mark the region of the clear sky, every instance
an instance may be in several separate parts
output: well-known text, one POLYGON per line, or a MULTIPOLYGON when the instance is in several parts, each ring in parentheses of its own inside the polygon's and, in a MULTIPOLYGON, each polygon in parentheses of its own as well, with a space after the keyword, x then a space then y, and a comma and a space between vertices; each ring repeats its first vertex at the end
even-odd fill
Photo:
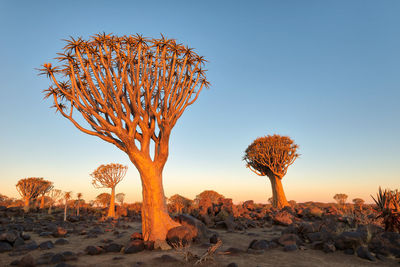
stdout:
POLYGON ((195 48, 197 53, 209 59, 207 77, 212 84, 211 88, 202 92, 197 102, 186 110, 173 130, 170 145, 170 156, 164 171, 164 187, 167 196, 177 193, 192 198, 203 190, 213 189, 237 202, 252 199, 258 202, 266 202, 271 195, 270 183, 266 177, 259 177, 246 168, 242 158, 245 149, 255 138, 274 133, 291 136, 300 147, 301 156, 290 168, 283 180, 286 197, 297 201, 332 201, 334 193, 347 193, 350 200, 359 196, 371 203, 370 194, 376 194, 378 187, 398 188, 400 179, 400 1, 296 1, 148 1, 12 1, 0 0, 0 193, 14 197, 18 196, 15 185, 19 179, 27 177, 44 177, 54 182, 55 187, 66 191, 81 192, 88 201, 105 190, 93 189, 89 174, 101 164, 115 162, 129 165, 129 171, 116 190, 126 193, 128 202, 141 200, 141 186, 138 172, 125 154, 113 145, 79 131, 71 123, 49 108, 52 103, 43 100, 42 90, 48 87, 49 81, 34 69, 52 60, 64 45, 63 39, 69 36, 89 36, 101 32, 125 35, 139 33, 149 37, 159 37, 160 33, 195 48))

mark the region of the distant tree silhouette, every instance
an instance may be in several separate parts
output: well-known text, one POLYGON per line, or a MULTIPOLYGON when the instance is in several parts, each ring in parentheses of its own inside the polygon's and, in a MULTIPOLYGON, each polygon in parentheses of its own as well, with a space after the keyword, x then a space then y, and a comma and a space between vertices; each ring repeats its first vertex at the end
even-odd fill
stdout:
POLYGON ((196 204, 197 206, 198 204, 200 214, 207 214, 209 208, 212 207, 212 204, 218 204, 219 200, 220 199, 225 197, 215 191, 211 190, 206 190, 197 195, 194 201, 196 204))
POLYGON ((248 168, 259 176, 268 176, 271 182, 273 197, 273 206, 280 209, 285 206, 289 206, 281 182, 282 178, 286 175, 288 167, 294 163, 294 161, 300 156, 297 152, 298 146, 290 137, 277 135, 276 134, 255 139, 248 147, 245 151, 245 154, 243 159, 247 164, 248 168))
POLYGON ((59 200, 62 195, 62 191, 58 189, 53 189, 48 192, 48 195, 50 199, 49 207, 48 212, 48 214, 51 214, 52 212, 52 207, 57 200, 59 200))
POLYGON ((107 207, 110 204, 111 196, 109 193, 103 193, 99 194, 96 198, 97 202, 101 204, 103 208, 107 207))
POLYGON ((181 213, 183 212, 188 213, 189 209, 192 204, 193 201, 189 199, 178 194, 175 194, 168 199, 169 204, 172 205, 177 213, 181 213))
POLYGON ((111 193, 109 209, 108 213, 108 217, 115 217, 115 188, 118 183, 122 180, 125 175, 127 170, 127 166, 124 166, 120 164, 116 164, 112 163, 113 164, 103 165, 99 166, 91 175, 93 178, 92 183, 95 188, 111 188, 111 193))
POLYGON ((65 222, 67 218, 67 214, 68 202, 71 198, 72 196, 72 191, 68 191, 70 192, 64 192, 64 199, 65 203, 64 214, 64 220, 65 222))
POLYGON ((355 206, 360 210, 362 210, 362 208, 365 202, 363 199, 359 198, 356 198, 352 200, 355 206))
POLYGON ((346 194, 340 193, 339 194, 335 194, 334 197, 333 197, 342 208, 345 208, 345 204, 348 197, 346 194))
POLYGON ((142 229, 144 240, 165 240, 168 230, 179 225, 171 219, 168 213, 162 182, 162 172, 169 154, 169 140, 172 129, 187 107, 195 102, 203 88, 209 86, 202 68, 205 62, 204 58, 194 53, 192 49, 179 44, 175 40, 162 37, 158 39, 146 39, 139 35, 118 37, 99 33, 86 41, 80 38, 68 40, 63 53, 58 57, 62 65, 54 67, 49 63, 44 64, 41 73, 49 77, 52 84, 45 92, 45 97, 51 97, 55 107, 60 114, 72 122, 80 131, 100 138, 115 145, 127 154, 140 173, 143 188, 142 229))
POLYGON ((54 188, 53 183, 49 181, 45 180, 43 180, 42 183, 42 189, 40 195, 41 193, 41 200, 40 209, 44 209, 45 203, 45 196, 48 192, 54 188))
POLYGON ((77 216, 81 215, 80 214, 80 208, 81 200, 83 199, 81 199, 83 195, 82 193, 77 193, 77 216))
POLYGON ((30 201, 37 198, 43 192, 44 188, 48 181, 47 181, 42 178, 31 177, 31 178, 20 179, 17 184, 16 187, 17 190, 23 199, 24 203, 24 211, 28 213, 29 209, 30 201))
POLYGON ((118 202, 120 202, 121 207, 123 207, 125 196, 125 194, 123 193, 118 193, 117 195, 116 193, 116 198, 118 202))

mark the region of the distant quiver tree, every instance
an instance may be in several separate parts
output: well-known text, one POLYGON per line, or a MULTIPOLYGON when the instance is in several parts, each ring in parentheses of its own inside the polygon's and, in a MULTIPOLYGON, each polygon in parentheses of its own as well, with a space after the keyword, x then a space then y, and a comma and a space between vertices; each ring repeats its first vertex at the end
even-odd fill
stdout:
POLYGON ((44 64, 40 72, 50 78, 52 85, 45 91, 45 98, 51 97, 57 111, 83 132, 100 138, 116 146, 127 154, 140 173, 142 184, 143 203, 142 208, 142 231, 144 240, 165 240, 168 230, 180 225, 171 219, 168 213, 162 182, 162 172, 169 154, 169 140, 172 129, 187 107, 195 102, 203 88, 209 86, 203 67, 205 59, 192 51, 194 50, 163 36, 159 39, 148 39, 138 35, 121 37, 104 34, 98 34, 86 40, 70 38, 59 57, 62 66, 53 66, 49 63, 44 64))
POLYGON ((120 164, 116 164, 112 163, 113 164, 103 165, 99 166, 91 175, 93 178, 92 183, 95 188, 111 188, 111 193, 109 209, 107 217, 115 217, 115 188, 118 183, 122 180, 126 173, 128 167, 120 164))
POLYGON ((49 192, 54 188, 53 183, 49 181, 43 180, 42 185, 42 189, 40 195, 41 193, 41 200, 40 209, 44 209, 45 203, 45 195, 49 192))
POLYGON ((268 176, 272 187, 273 199, 272 203, 273 207, 281 209, 285 206, 290 206, 285 196, 281 180, 286 175, 288 167, 294 163, 294 161, 300 156, 297 152, 298 146, 290 137, 277 135, 276 134, 255 139, 248 147, 245 151, 243 159, 247 164, 248 168, 259 176, 268 176))
POLYGON ((28 213, 30 205, 30 200, 38 198, 42 193, 45 188, 50 182, 43 179, 44 178, 30 177, 32 178, 28 178, 20 179, 16 185, 16 188, 19 193, 23 199, 24 203, 24 211, 28 213))

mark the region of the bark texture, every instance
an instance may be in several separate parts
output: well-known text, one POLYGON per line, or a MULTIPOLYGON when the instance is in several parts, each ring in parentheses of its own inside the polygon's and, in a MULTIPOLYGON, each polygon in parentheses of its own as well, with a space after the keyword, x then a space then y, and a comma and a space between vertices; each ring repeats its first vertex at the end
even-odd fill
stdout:
POLYGON ((164 193, 162 181, 162 172, 150 166, 147 171, 141 173, 143 201, 142 206, 142 233, 145 241, 150 240, 154 241, 158 239, 161 240, 165 240, 167 233, 170 229, 180 225, 177 222, 173 221, 169 214, 164 193))
POLYGON ((279 209, 280 209, 286 206, 290 206, 285 196, 281 180, 278 176, 272 174, 268 176, 270 180, 272 188, 273 198, 273 206, 279 209))
POLYGON ((109 205, 108 217, 112 217, 115 218, 115 187, 112 187, 111 190, 110 207, 109 205))

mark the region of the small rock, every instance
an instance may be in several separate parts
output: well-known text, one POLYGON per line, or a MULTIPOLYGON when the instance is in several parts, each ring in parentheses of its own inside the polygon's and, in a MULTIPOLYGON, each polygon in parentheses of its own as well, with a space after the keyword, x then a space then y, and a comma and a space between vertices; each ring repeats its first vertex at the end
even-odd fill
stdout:
POLYGON ((77 254, 73 252, 69 251, 66 251, 62 252, 62 254, 64 258, 65 261, 77 260, 78 258, 77 254))
POLYGON ((36 263, 34 257, 29 254, 25 256, 20 259, 19 262, 18 266, 25 267, 32 267, 36 266, 36 263))
POLYGON ((49 237, 54 233, 50 232, 42 232, 38 234, 40 235, 38 236, 43 237, 49 237))
POLYGON ((154 241, 144 241, 144 246, 146 250, 154 250, 154 241))
POLYGON ((219 238, 218 234, 213 234, 210 238, 210 243, 212 244, 216 244, 220 238, 219 238))
POLYGON ((11 245, 7 242, 0 241, 0 253, 10 251, 13 249, 11 245))
POLYGON ((61 227, 56 227, 58 228, 54 231, 53 231, 52 235, 55 237, 65 237, 66 233, 67 235, 67 230, 61 227))
POLYGON ((133 240, 140 239, 138 240, 143 240, 143 238, 142 234, 138 232, 135 232, 131 234, 130 239, 133 240))
POLYGON ((237 267, 239 266, 235 263, 233 262, 229 264, 228 263, 227 267, 237 267))
POLYGON ((356 252, 358 256, 358 257, 369 260, 370 261, 376 261, 375 257, 369 252, 367 247, 363 246, 360 246, 356 251, 356 252))
POLYGON ((85 250, 85 252, 89 255, 97 255, 101 254, 104 250, 100 247, 96 246, 87 246, 85 250))
POLYGON ((322 248, 325 253, 329 253, 337 251, 336 250, 336 248, 334 244, 332 243, 324 243, 323 246, 323 248, 322 248))
POLYGON ((345 249, 344 252, 345 254, 350 255, 354 255, 354 250, 351 248, 347 249, 345 249))
POLYGON ((164 240, 161 240, 157 239, 154 243, 154 249, 169 250, 173 248, 164 240))
POLYGON ((279 244, 281 244, 283 246, 295 244, 297 243, 300 244, 301 242, 299 238, 296 234, 283 234, 278 240, 279 244))
POLYGON ((59 240, 58 238, 55 242, 56 245, 62 245, 69 244, 69 241, 67 239, 61 238, 59 240))
POLYGON ((113 243, 110 244, 104 247, 104 250, 107 252, 120 252, 123 246, 119 244, 113 243))
POLYGON ((31 236, 28 234, 22 234, 21 237, 26 241, 31 239, 31 236))
POLYGON ((24 239, 20 237, 16 237, 18 238, 14 241, 13 247, 16 248, 24 245, 25 243, 24 239))
POLYGON ((136 239, 129 242, 129 244, 125 247, 124 252, 126 254, 130 254, 139 252, 144 250, 144 244, 143 240, 136 239))
POLYGON ((284 246, 284 251, 288 252, 297 250, 298 248, 296 244, 295 243, 293 244, 289 244, 284 246))
POLYGON ((56 253, 58 254, 55 254, 51 257, 50 262, 50 263, 55 264, 65 261, 65 257, 60 253, 56 253))
POLYGON ((47 241, 43 242, 39 244, 39 248, 42 250, 46 250, 49 249, 54 248, 54 245, 52 241, 47 241))
POLYGON ((292 221, 293 215, 286 211, 282 211, 275 214, 275 216, 273 218, 274 223, 275 223, 279 225, 287 226, 293 223, 293 219, 292 221))
POLYGON ((224 251, 229 255, 238 255, 244 253, 244 251, 238 248, 232 247, 231 247, 226 250, 224 251))
POLYGON ((250 243, 249 248, 257 250, 265 250, 269 248, 269 242, 266 240, 254 240, 250 243))

